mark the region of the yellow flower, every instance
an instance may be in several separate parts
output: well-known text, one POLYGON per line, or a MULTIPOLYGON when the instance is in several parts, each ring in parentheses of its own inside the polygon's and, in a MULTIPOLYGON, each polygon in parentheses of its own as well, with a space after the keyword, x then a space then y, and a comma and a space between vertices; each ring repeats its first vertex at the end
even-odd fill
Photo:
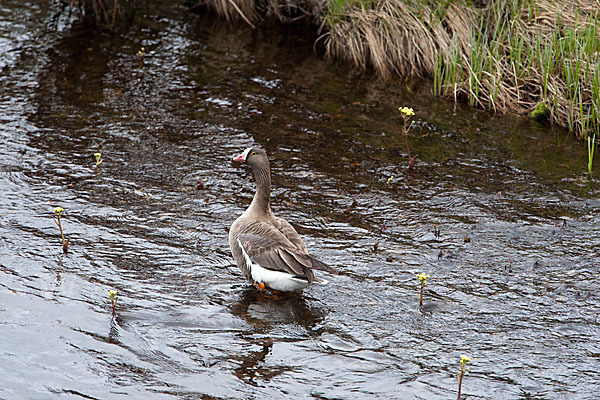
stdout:
POLYGON ((109 296, 112 302, 116 301, 117 297, 118 297, 117 295, 117 291, 115 290, 110 290, 109 292, 109 296))
POLYGON ((54 210, 56 214, 61 215, 61 214, 64 210, 63 208, 59 206, 60 207, 56 207, 54 210))
POLYGON ((407 117, 414 116, 415 114, 413 108, 405 107, 399 107, 398 110, 407 117))
POLYGON ((98 153, 94 153, 94 155, 96 159, 97 163, 99 161, 101 157, 101 153, 97 152, 98 153))
POLYGON ((460 363, 462 368, 464 368, 468 361, 469 362, 471 360, 470 358, 464 355, 461 355, 461 358, 460 363))
POLYGON ((394 176, 393 178, 393 175, 389 177, 387 181, 389 185, 390 184, 391 184, 393 180, 394 176))
POLYGON ((423 285, 426 283, 427 278, 429 278, 429 275, 423 274, 425 273, 421 273, 417 275, 418 278, 423 285))

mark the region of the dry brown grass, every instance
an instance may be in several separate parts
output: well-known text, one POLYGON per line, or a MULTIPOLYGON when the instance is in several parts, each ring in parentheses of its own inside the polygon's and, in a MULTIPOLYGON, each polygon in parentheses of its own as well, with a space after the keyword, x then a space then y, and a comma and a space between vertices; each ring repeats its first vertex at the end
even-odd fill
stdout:
POLYGON ((454 42, 464 53, 468 49, 472 27, 477 19, 477 12, 469 8, 459 8, 454 4, 450 4, 442 16, 438 15, 429 7, 418 7, 399 0, 382 0, 370 8, 357 7, 348 9, 345 15, 336 17, 330 25, 330 31, 325 34, 324 41, 327 57, 346 60, 364 71, 371 66, 381 77, 388 78, 394 75, 405 76, 433 76, 439 52, 449 57, 454 42))
POLYGON ((600 127, 600 95, 593 79, 599 79, 598 69, 600 62, 600 38, 586 38, 587 34, 599 36, 600 28, 595 30, 600 11, 600 0, 543 0, 534 2, 522 0, 489 0, 484 9, 476 9, 459 0, 448 5, 428 0, 415 1, 391 0, 330 0, 337 6, 327 19, 329 30, 323 36, 327 57, 348 61, 361 70, 373 69, 381 78, 423 76, 436 78, 435 92, 456 99, 464 98, 474 105, 500 112, 529 113, 541 102, 549 106, 551 122, 567 127, 583 137, 600 127))
POLYGON ((275 17, 282 21, 289 22, 296 19, 305 18, 317 19, 321 16, 326 0, 219 0, 200 0, 195 7, 202 6, 215 13, 228 21, 241 19, 253 27, 256 22, 265 17, 275 17))
POLYGON ((201 0, 193 7, 205 7, 219 16, 229 21, 241 18, 249 24, 254 27, 253 21, 256 21, 258 15, 256 7, 257 3, 255 0, 201 0))
POLYGON ((69 16, 71 12, 77 12, 83 22, 114 31, 121 29, 127 29, 135 12, 142 7, 147 7, 148 0, 57 0, 61 9, 58 15, 68 7, 69 16))

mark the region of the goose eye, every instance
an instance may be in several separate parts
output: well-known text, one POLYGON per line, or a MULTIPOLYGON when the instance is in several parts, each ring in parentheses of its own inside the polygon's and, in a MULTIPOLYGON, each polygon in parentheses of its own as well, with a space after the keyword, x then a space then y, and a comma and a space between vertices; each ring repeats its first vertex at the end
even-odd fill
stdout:
POLYGON ((256 152, 252 151, 251 154, 252 156, 256 155, 256 152))

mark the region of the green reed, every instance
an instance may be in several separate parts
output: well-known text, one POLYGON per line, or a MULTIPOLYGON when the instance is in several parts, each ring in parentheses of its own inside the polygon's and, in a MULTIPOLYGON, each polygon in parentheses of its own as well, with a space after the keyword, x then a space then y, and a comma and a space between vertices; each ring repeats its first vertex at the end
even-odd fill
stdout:
POLYGON ((594 134, 593 137, 588 135, 587 139, 588 155, 588 171, 591 178, 592 176, 592 171, 594 154, 596 143, 596 134, 594 134))
MULTIPOLYGON (((543 102, 549 109, 548 117, 552 123, 563 126, 583 140, 600 132, 600 41, 599 16, 579 9, 570 16, 555 14, 538 3, 531 0, 491 0, 482 14, 478 27, 473 30, 470 48, 466 54, 453 42, 450 57, 439 55, 434 69, 434 93, 467 100, 470 104, 502 112, 528 113, 543 102), (552 24, 546 22, 553 19, 552 24)), ((591 166, 594 141, 590 140, 588 159, 591 166)))

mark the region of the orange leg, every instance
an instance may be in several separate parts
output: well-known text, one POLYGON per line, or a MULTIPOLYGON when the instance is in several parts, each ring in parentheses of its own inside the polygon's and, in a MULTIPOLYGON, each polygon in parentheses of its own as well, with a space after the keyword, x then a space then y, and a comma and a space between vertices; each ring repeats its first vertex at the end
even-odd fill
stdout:
POLYGON ((253 284, 258 290, 261 296, 265 297, 263 298, 275 299, 277 300, 282 298, 284 296, 285 292, 278 291, 271 289, 267 289, 265 284, 261 282, 261 283, 254 281, 253 284))

